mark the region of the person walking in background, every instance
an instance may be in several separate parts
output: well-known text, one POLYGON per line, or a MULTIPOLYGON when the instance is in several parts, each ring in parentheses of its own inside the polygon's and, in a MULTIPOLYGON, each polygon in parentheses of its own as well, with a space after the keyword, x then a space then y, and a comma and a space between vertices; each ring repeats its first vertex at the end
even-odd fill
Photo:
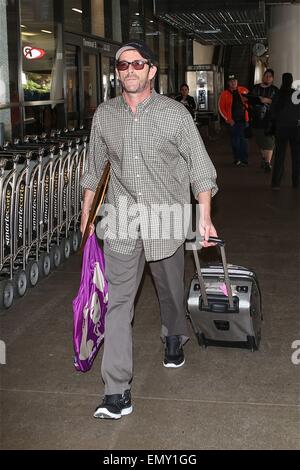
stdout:
POLYGON ((96 188, 107 161, 111 162, 107 201, 112 206, 116 215, 110 224, 104 241, 105 271, 108 282, 108 308, 105 321, 105 337, 101 372, 105 387, 105 397, 95 411, 94 417, 117 419, 132 412, 131 397, 131 385, 133 374, 132 322, 134 314, 134 301, 142 276, 146 259, 149 263, 159 299, 162 326, 161 336, 165 345, 163 365, 168 368, 180 368, 185 362, 183 347, 189 336, 184 304, 184 247, 185 235, 182 230, 184 219, 184 209, 190 202, 190 185, 200 205, 200 234, 204 236, 203 247, 211 246, 208 237, 217 235, 210 216, 211 198, 217 190, 215 169, 208 155, 200 135, 190 114, 184 106, 174 100, 155 92, 150 86, 157 71, 154 54, 144 42, 135 40, 124 45, 116 52, 116 72, 122 86, 122 95, 100 104, 93 117, 87 164, 81 183, 85 191, 82 211, 81 230, 84 234, 96 188), (179 208, 183 217, 173 216, 168 234, 160 212, 175 205, 179 208), (132 224, 132 208, 136 216, 134 234, 128 232, 128 225, 132 224), (124 211, 122 203, 125 198, 128 210, 124 211), (178 224, 182 227, 178 234, 178 224))
POLYGON ((293 98, 295 91, 292 87, 293 81, 293 77, 291 73, 284 73, 282 76, 282 84, 280 89, 273 101, 270 110, 270 119, 274 122, 276 143, 275 144, 274 162, 271 187, 275 190, 279 190, 284 171, 284 163, 288 144, 290 144, 291 155, 292 159, 292 186, 299 189, 300 171, 300 103, 297 104, 293 98))
MULTIPOLYGON (((279 89, 273 84, 274 78, 274 71, 271 69, 267 69, 264 73, 262 83, 255 85, 251 93, 251 97, 253 100, 251 108, 251 112, 253 133, 257 144, 261 152, 261 159, 262 157, 261 165, 266 173, 270 173, 272 168, 271 165, 272 157, 275 143, 275 139, 271 132, 270 113, 269 114, 271 103, 279 89)), ((251 99, 249 99, 250 103, 251 105, 251 99)))
POLYGON ((185 83, 183 83, 180 87, 180 95, 178 95, 175 99, 183 104, 188 110, 191 114, 194 119, 194 114, 196 109, 196 105, 195 101, 193 97, 189 95, 189 86, 185 83))
POLYGON ((249 124, 248 105, 245 96, 249 91, 246 87, 239 86, 237 77, 231 73, 228 78, 228 88, 221 93, 219 100, 219 112, 224 119, 230 130, 231 143, 233 152, 234 164, 244 166, 248 165, 248 143, 245 134, 245 129, 249 124))

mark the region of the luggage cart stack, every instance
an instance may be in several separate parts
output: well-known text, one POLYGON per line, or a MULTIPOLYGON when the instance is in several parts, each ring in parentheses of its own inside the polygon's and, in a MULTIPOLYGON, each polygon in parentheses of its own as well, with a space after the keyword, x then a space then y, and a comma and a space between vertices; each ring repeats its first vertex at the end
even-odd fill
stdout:
POLYGON ((77 251, 81 242, 80 222, 82 194, 80 180, 84 170, 89 132, 81 128, 77 129, 52 130, 49 136, 45 133, 39 136, 26 136, 23 142, 18 139, 4 144, 0 149, 0 310, 8 309, 13 303, 14 298, 22 297, 28 288, 37 285, 38 281, 49 274, 51 270, 56 268, 73 253, 77 251))

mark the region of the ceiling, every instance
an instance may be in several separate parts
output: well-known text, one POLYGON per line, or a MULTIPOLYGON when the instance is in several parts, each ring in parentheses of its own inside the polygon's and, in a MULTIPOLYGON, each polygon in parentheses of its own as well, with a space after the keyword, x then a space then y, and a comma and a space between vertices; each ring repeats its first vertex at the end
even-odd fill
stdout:
POLYGON ((214 1, 190 0, 154 0, 155 13, 160 19, 196 40, 205 45, 233 45, 250 44, 258 42, 267 43, 267 22, 269 7, 278 4, 285 4, 300 3, 300 0, 294 1, 288 1, 276 0, 268 1, 250 0, 246 1, 234 0, 218 0, 214 1))

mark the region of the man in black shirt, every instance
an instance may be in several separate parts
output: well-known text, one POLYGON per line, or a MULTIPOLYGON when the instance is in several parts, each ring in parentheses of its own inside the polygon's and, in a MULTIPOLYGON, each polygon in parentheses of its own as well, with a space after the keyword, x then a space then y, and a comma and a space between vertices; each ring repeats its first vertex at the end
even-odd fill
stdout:
POLYGON ((273 85, 274 75, 274 71, 271 69, 267 69, 264 74, 262 83, 255 85, 249 98, 250 104, 252 104, 252 109, 253 131, 257 144, 260 148, 262 159, 262 166, 267 173, 271 171, 271 163, 275 140, 274 136, 270 134, 270 113, 269 113, 272 102, 278 91, 277 87, 273 85))
POLYGON ((235 122, 244 122, 245 120, 244 114, 245 114, 244 106, 241 100, 240 95, 237 88, 232 90, 232 95, 233 99, 232 106, 232 117, 235 122))

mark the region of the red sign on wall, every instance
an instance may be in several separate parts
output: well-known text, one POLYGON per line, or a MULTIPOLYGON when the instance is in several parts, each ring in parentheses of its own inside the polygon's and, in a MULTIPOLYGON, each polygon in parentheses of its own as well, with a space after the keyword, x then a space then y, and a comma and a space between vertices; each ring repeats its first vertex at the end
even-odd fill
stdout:
POLYGON ((45 55, 46 51, 42 49, 33 47, 31 46, 25 46, 23 49, 23 53, 26 59, 32 60, 35 59, 39 59, 43 57, 45 55))

